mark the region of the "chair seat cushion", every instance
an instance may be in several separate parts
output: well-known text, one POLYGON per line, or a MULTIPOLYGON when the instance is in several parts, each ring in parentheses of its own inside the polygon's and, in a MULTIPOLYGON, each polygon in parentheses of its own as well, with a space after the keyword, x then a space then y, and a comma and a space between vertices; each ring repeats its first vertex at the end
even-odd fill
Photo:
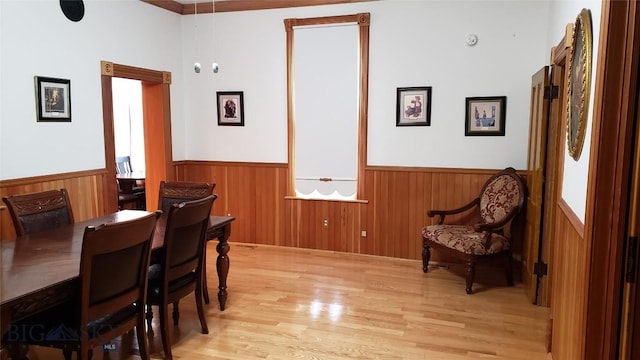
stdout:
MULTIPOLYGON (((154 264, 149 267, 147 298, 147 302, 151 304, 159 304, 162 293, 162 268, 161 264, 154 264)), ((173 292, 183 287, 194 283, 196 279, 194 272, 191 272, 186 275, 174 280, 170 282, 168 292, 173 292)))
POLYGON ((476 232, 471 226, 455 225, 432 225, 423 228, 422 232, 423 238, 433 242, 460 252, 471 255, 487 255, 501 252, 509 249, 510 245, 509 241, 503 236, 499 234, 493 233, 487 246, 483 245, 484 232, 476 232))

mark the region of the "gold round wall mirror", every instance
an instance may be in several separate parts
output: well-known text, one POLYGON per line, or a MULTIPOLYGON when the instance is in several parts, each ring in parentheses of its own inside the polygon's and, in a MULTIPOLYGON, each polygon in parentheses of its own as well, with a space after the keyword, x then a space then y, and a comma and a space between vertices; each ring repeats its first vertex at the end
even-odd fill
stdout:
POLYGON ((584 142, 589 105, 591 82, 592 56, 592 31, 591 12, 587 9, 582 9, 574 24, 572 38, 572 44, 568 72, 567 117, 567 132, 568 150, 571 157, 577 161, 580 157, 584 142))

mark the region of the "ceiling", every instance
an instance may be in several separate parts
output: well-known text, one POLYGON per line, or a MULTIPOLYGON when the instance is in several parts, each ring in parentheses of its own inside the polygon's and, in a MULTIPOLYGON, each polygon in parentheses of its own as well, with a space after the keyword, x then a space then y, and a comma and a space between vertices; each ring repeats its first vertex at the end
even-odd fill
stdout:
POLYGON ((243 11, 294 7, 336 4, 353 3, 371 1, 378 1, 376 0, 140 0, 146 3, 183 15, 194 14, 197 5, 197 13, 203 13, 222 12, 243 11))

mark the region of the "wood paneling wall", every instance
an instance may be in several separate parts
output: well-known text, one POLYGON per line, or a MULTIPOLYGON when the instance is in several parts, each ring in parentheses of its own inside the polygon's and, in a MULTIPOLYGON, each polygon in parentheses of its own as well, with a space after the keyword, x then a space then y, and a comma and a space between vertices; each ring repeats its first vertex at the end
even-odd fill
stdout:
MULTIPOLYGON (((68 190, 75 220, 80 221, 103 215, 104 202, 102 185, 103 183, 103 178, 107 173, 105 169, 76 172, 0 181, 0 197, 17 194, 37 192, 65 188, 68 190)), ((5 209, 0 212, 0 235, 2 239, 12 238, 16 236, 9 212, 5 209)))
MULTIPOLYGON (((214 213, 220 215, 230 214, 237 217, 231 236, 232 241, 341 251, 413 259, 420 259, 422 250, 421 228, 436 221, 425 216, 428 209, 443 209, 461 206, 477 196, 482 185, 496 170, 392 167, 367 167, 365 171, 366 196, 358 202, 326 201, 286 198, 287 164, 235 163, 199 161, 175 162, 178 180, 216 182, 215 192, 219 197, 214 206, 214 213), (325 218, 330 222, 326 229, 321 224, 325 218), (366 231, 366 237, 360 236, 366 231)), ((432 261, 451 261, 434 252, 432 261)), ((457 219, 452 216, 448 221, 457 219)))
POLYGON ((213 206, 213 215, 231 215, 237 217, 232 227, 232 241, 276 245, 286 245, 285 237, 285 203, 287 172, 287 164, 257 163, 237 163, 194 161, 176 162, 176 177, 178 181, 203 181, 216 183, 214 190, 218 197, 213 206))
POLYGON ((564 201, 560 200, 556 213, 556 227, 553 256, 549 271, 552 277, 551 281, 552 291, 551 315, 553 320, 552 345, 552 354, 554 359, 584 359, 587 299, 588 273, 588 248, 583 236, 584 226, 564 201))
POLYGON ((290 198, 286 200, 285 218, 287 219, 285 246, 338 251, 353 253, 360 253, 361 239, 361 231, 367 229, 363 222, 364 218, 362 215, 366 208, 366 203, 337 201, 313 200, 290 198), (325 220, 327 225, 324 225, 325 220))
MULTIPOLYGON (((496 170, 470 169, 388 167, 367 167, 365 171, 366 191, 365 198, 350 202, 286 198, 287 164, 271 163, 250 163, 199 161, 181 161, 174 163, 176 179, 182 181, 203 181, 217 183, 214 191, 218 196, 211 212, 216 215, 232 215, 236 217, 232 230, 231 241, 330 250, 413 259, 420 259, 422 250, 421 230, 423 226, 436 223, 425 214, 430 209, 445 209, 461 206, 477 196, 481 187, 496 170), (328 219, 329 227, 323 227, 323 219, 328 219)), ((101 215, 104 204, 102 197, 102 178, 107 176, 106 169, 14 180, 0 181, 0 196, 65 187, 69 190, 75 217, 78 221, 101 215)), ((0 211, 3 238, 14 235, 8 211, 0 211)), ((433 252, 432 261, 449 262, 455 261, 433 252)), ((461 217, 446 218, 448 222, 461 217)), ((518 243, 514 245, 517 254, 518 243)))
MULTIPOLYGON (((436 219, 427 218, 427 211, 433 209, 451 209, 464 205, 477 196, 483 184, 496 170, 489 170, 424 168, 368 167, 366 171, 366 192, 369 203, 366 213, 369 237, 362 242, 361 253, 421 260, 422 247, 421 229, 426 225, 435 224, 436 219)), ((456 260, 446 258, 434 251, 431 260, 449 262, 456 260)), ((460 215, 445 218, 447 223, 464 218, 460 215)))

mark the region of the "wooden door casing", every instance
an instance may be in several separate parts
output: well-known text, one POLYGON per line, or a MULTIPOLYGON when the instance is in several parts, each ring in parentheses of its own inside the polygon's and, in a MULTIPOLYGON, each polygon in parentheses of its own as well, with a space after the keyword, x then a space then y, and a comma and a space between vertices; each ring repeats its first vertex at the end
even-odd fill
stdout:
POLYGON ((128 66, 102 61, 101 66, 103 117, 105 160, 107 175, 103 177, 103 189, 104 203, 103 214, 114 212, 118 209, 117 196, 114 137, 113 113, 112 77, 118 77, 142 81, 143 117, 145 140, 146 184, 147 201, 147 209, 151 210, 157 208, 157 199, 160 180, 175 180, 172 153, 171 124, 170 95, 171 73, 128 66))

